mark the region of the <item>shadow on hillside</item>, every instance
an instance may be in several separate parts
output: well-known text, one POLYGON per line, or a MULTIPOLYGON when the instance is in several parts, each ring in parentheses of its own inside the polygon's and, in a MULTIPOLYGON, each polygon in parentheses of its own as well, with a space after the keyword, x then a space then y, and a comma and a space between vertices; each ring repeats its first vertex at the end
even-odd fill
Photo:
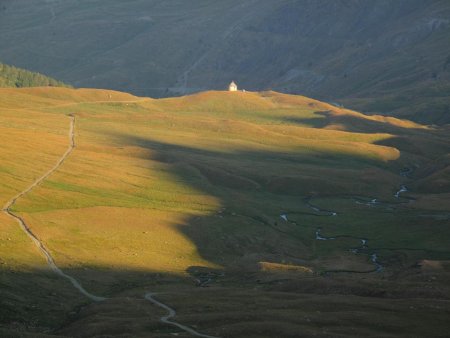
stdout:
MULTIPOLYGON (((235 276, 200 267, 191 267, 193 278, 131 270, 105 270, 100 272, 114 277, 117 284, 96 293, 109 299, 95 304, 79 294, 66 280, 56 276, 49 271, 38 270, 25 272, 0 270, 2 285, 0 292, 0 335, 7 337, 41 337, 35 332, 44 332, 50 336, 79 337, 149 336, 168 337, 179 334, 180 330, 160 322, 159 318, 168 312, 144 299, 146 292, 158 293, 156 297, 177 310, 176 320, 202 332, 223 337, 242 337, 248 335, 236 332, 235 326, 258 322, 261 326, 268 319, 281 315, 277 320, 277 332, 266 337, 279 337, 279 331, 289 323, 305 324, 302 318, 298 319, 298 313, 310 316, 322 309, 328 313, 326 320, 330 320, 336 312, 336 305, 342 311, 363 313, 388 320, 396 307, 396 323, 405 325, 412 312, 403 310, 420 302, 427 306, 432 306, 439 310, 424 313, 415 311, 421 319, 421 326, 425 321, 430 325, 445 325, 448 308, 442 301, 449 299, 450 266, 440 272, 434 288, 424 287, 428 280, 436 271, 427 271, 418 266, 413 268, 402 279, 398 285, 386 280, 356 280, 348 275, 339 278, 280 273, 264 273, 235 276), (204 281, 211 280, 203 286, 197 282, 203 276, 204 281), (287 321, 288 310, 292 311, 292 317, 287 321), (384 310, 388 301, 389 311, 384 310), (284 309, 282 314, 278 313, 280 308, 284 309)), ((79 279, 89 291, 93 293, 90 274, 83 270, 66 268, 66 273, 79 279)), ((339 328, 353 326, 351 315, 347 321, 338 315, 339 328)), ((254 327, 248 327, 248 333, 257 332, 254 327)), ((310 330, 317 331, 316 324, 311 324, 310 330)), ((322 322, 320 317, 312 321, 322 322)), ((390 330, 388 325, 387 332, 396 333, 390 330)))
POLYGON ((382 194, 380 177, 364 178, 364 183, 358 183, 357 175, 365 175, 365 170, 385 170, 387 165, 382 162, 356 155, 325 153, 317 154, 299 153, 281 153, 265 151, 246 151, 222 152, 195 148, 182 145, 165 143, 133 135, 110 134, 116 144, 124 147, 135 146, 150 150, 151 155, 146 159, 164 164, 171 176, 177 181, 220 201, 221 209, 208 216, 189 219, 186 226, 179 226, 179 231, 185 235, 195 244, 201 257, 226 269, 251 270, 261 261, 281 262, 286 261, 300 264, 311 255, 310 247, 314 241, 313 231, 306 237, 295 224, 283 221, 280 216, 286 210, 294 211, 304 207, 303 200, 305 196, 316 195, 373 195, 382 194))
POLYGON ((316 128, 326 128, 327 126, 336 125, 341 130, 349 132, 362 133, 386 133, 396 135, 406 135, 419 132, 431 132, 421 128, 414 128, 406 126, 402 126, 400 121, 399 124, 394 124, 388 120, 382 121, 371 120, 369 116, 366 118, 355 115, 339 115, 335 114, 331 111, 317 111, 313 113, 319 117, 312 118, 306 118, 288 117, 284 120, 291 123, 310 126, 316 128))
POLYGON ((376 121, 353 115, 336 115, 329 111, 318 111, 314 113, 322 118, 303 119, 293 117, 285 118, 286 122, 302 125, 308 125, 315 128, 321 128, 334 127, 333 129, 356 133, 370 134, 383 133, 390 134, 393 136, 373 143, 373 144, 396 148, 401 151, 401 156, 397 162, 404 162, 403 165, 409 166, 413 166, 413 163, 425 159, 433 161, 440 158, 449 152, 448 130, 443 127, 434 129, 416 128, 394 124, 388 120, 384 121, 376 121))
MULTIPOLYGON (((301 228, 295 224, 281 221, 280 216, 285 210, 296 211, 306 195, 334 195, 351 194, 372 197, 383 182, 382 178, 374 177, 359 181, 357 177, 367 169, 392 170, 385 163, 362 156, 330 153, 287 153, 239 150, 232 152, 222 152, 160 142, 140 136, 111 133, 107 136, 114 139, 114 143, 124 147, 135 146, 150 150, 151 155, 146 159, 164 164, 172 178, 220 201, 221 209, 209 216, 189 218, 185 225, 179 225, 178 230, 193 242, 202 258, 224 268, 215 270, 197 266, 186 267, 187 276, 172 275, 162 272, 132 271, 128 269, 88 271, 63 268, 65 272, 78 278, 90 292, 121 297, 116 303, 107 301, 103 304, 94 304, 67 317, 58 315, 58 311, 67 313, 69 308, 86 303, 68 283, 53 275, 49 283, 39 288, 45 281, 34 273, 12 273, 6 287, 3 279, 2 289, 5 294, 0 314, 5 323, 25 321, 32 325, 39 318, 44 318, 42 325, 51 325, 52 319, 57 317, 71 329, 58 331, 70 335, 78 328, 82 326, 86 336, 116 334, 128 334, 143 321, 142 327, 167 333, 167 326, 157 322, 162 310, 153 307, 142 299, 143 291, 180 292, 180 284, 185 296, 189 299, 192 288, 215 286, 252 288, 256 285, 276 291, 299 292, 321 294, 347 294, 376 297, 388 297, 387 291, 372 285, 361 285, 350 278, 336 280, 324 277, 301 278, 297 275, 287 275, 281 272, 273 272, 271 277, 262 276, 258 266, 261 261, 302 265, 311 258, 311 248, 314 242, 315 225, 305 225, 301 228), (35 287, 28 295, 39 306, 32 308, 21 293, 31 285, 35 287), (112 326, 97 323, 117 323, 112 326), (53 304, 64 304, 56 309, 53 304), (72 300, 64 305, 66 298, 72 300), (61 289, 61 283, 66 285, 61 289)), ((438 292, 427 291, 422 294, 414 288, 410 295, 428 297, 445 297, 438 292)), ((200 317, 194 314, 189 323, 207 329, 200 317)), ((197 311, 202 314, 209 311, 206 307, 197 311)), ((399 290, 390 290, 406 297, 399 290)), ((213 294, 207 302, 214 303, 213 294)))
POLYGON ((307 118, 293 117, 295 116, 286 117, 282 120, 291 124, 305 126, 320 129, 326 127, 329 123, 329 121, 327 117, 329 112, 330 111, 317 111, 313 113, 318 116, 317 117, 307 118))

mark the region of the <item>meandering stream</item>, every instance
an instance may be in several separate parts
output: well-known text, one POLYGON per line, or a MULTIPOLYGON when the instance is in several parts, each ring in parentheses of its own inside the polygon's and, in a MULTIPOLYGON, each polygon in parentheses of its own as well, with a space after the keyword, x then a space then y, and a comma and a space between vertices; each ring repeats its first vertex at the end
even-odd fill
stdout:
POLYGON ((309 207, 313 210, 318 213, 322 216, 333 216, 333 217, 338 215, 336 212, 319 208, 318 206, 314 205, 311 203, 312 197, 308 197, 304 200, 308 207, 309 207))
MULTIPOLYGON (((414 198, 408 197, 403 197, 402 194, 409 191, 406 185, 401 185, 398 191, 393 195, 397 199, 406 199, 406 201, 394 203, 382 202, 375 198, 368 199, 365 197, 352 197, 356 204, 372 207, 377 206, 384 206, 389 210, 394 210, 394 206, 403 203, 409 203, 415 200, 414 198)), ((370 252, 368 244, 368 239, 364 238, 358 238, 361 242, 361 246, 356 248, 351 248, 350 251, 355 254, 367 255, 374 266, 374 270, 368 272, 382 272, 384 269, 383 265, 379 262, 378 256, 376 252, 370 252)), ((312 210, 314 211, 314 216, 334 217, 338 216, 338 213, 334 211, 323 209, 311 202, 314 197, 310 196, 304 199, 305 204, 312 210)), ((351 238, 355 239, 356 237, 348 235, 340 235, 333 237, 326 237, 321 234, 321 228, 318 228, 315 233, 315 240, 320 241, 325 241, 336 240, 340 238, 351 238)), ((407 168, 401 170, 400 175, 408 178, 412 171, 411 169, 407 168)), ((279 216, 286 222, 289 222, 288 213, 284 213, 279 216)), ((359 271, 345 271, 347 272, 364 273, 359 271)), ((340 272, 338 271, 329 271, 332 272, 340 272)), ((294 224, 298 223, 290 221, 294 224)))
MULTIPOLYGON (((349 250, 355 254, 363 254, 369 256, 370 260, 374 264, 375 268, 372 272, 382 272, 384 269, 383 265, 379 262, 378 256, 376 252, 366 253, 366 251, 369 251, 368 240, 364 238, 360 238, 361 246, 357 248, 352 248, 349 250)), ((311 209, 320 214, 320 216, 337 216, 337 213, 329 210, 322 209, 317 206, 312 204, 311 201, 312 197, 305 198, 305 202, 311 209)), ((316 230, 315 239, 319 241, 324 241, 335 240, 339 238, 354 238, 353 236, 341 235, 334 237, 326 237, 321 234, 321 228, 316 230)), ((376 198, 373 198, 368 201, 365 201, 361 199, 354 198, 355 203, 372 207, 381 204, 376 198)), ((401 185, 399 190, 393 196, 398 199, 405 198, 400 195, 409 191, 406 185, 401 185)), ((409 177, 413 170, 409 169, 403 169, 400 174, 403 177, 409 177)), ((407 198, 408 201, 404 203, 408 203, 415 200, 411 198, 407 198)), ((282 215, 286 219, 287 221, 287 215, 282 215)))
POLYGON ((403 192, 408 192, 408 188, 404 185, 401 185, 400 188, 401 189, 397 191, 394 196, 397 198, 400 198, 400 194, 405 193, 403 192))
MULTIPOLYGON (((374 269, 371 271, 335 271, 331 270, 326 272, 347 272, 362 273, 381 272, 385 269, 378 260, 378 256, 375 252, 371 253, 367 253, 364 251, 368 251, 369 247, 368 246, 368 240, 360 237, 361 246, 356 248, 351 248, 350 251, 355 254, 361 255, 365 255, 369 257, 371 262, 374 264, 374 269)), ((316 240, 325 241, 336 240, 340 238, 350 238, 355 239, 355 236, 340 235, 335 237, 325 237, 321 234, 321 230, 320 228, 316 230, 315 237, 316 240)))
MULTIPOLYGON (((318 228, 315 233, 315 240, 322 241, 336 240, 340 238, 348 238, 357 239, 361 242, 361 246, 356 248, 352 248, 349 250, 355 254, 363 254, 368 256, 375 267, 373 271, 368 271, 368 273, 373 272, 383 272, 384 268, 379 261, 376 252, 368 253, 363 252, 368 250, 368 239, 364 238, 358 238, 353 236, 347 235, 341 235, 333 237, 326 237, 321 234, 321 228, 318 228)), ((324 210, 315 205, 311 204, 311 197, 306 199, 306 203, 309 207, 315 211, 320 213, 324 216, 337 216, 336 212, 328 210, 324 210)), ((363 272, 357 271, 346 271, 349 272, 361 273, 363 272)), ((371 202, 376 204, 376 199, 372 199, 371 202)), ((336 272, 334 271, 328 271, 331 272, 336 272)))

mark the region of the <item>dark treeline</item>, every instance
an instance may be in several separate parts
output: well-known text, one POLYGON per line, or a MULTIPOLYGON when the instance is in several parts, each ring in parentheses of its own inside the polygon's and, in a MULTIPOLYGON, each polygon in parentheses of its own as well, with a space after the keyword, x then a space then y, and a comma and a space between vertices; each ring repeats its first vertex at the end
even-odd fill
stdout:
POLYGON ((0 87, 34 87, 43 86, 66 87, 72 87, 62 82, 46 76, 39 73, 29 71, 0 63, 0 87))

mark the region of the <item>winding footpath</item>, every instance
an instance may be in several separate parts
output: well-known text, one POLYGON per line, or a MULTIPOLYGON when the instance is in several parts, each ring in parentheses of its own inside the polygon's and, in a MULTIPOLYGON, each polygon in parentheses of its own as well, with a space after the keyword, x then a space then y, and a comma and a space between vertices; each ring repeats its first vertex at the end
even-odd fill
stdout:
POLYGON ((56 164, 42 176, 35 181, 27 188, 14 197, 6 203, 2 210, 5 214, 14 219, 20 226, 24 232, 28 235, 45 257, 49 266, 55 273, 71 282, 74 287, 87 297, 92 300, 97 302, 105 300, 105 298, 94 295, 90 293, 73 277, 65 273, 56 265, 54 260, 50 253, 41 240, 37 237, 26 223, 23 218, 13 213, 10 209, 14 206, 18 199, 24 196, 41 183, 56 171, 57 171, 71 153, 75 147, 74 131, 75 121, 74 116, 70 116, 71 121, 70 124, 69 135, 70 143, 68 148, 66 151, 56 164))
POLYGON ((160 307, 161 307, 168 311, 168 315, 160 317, 160 321, 167 324, 175 326, 191 334, 199 337, 210 338, 217 338, 219 337, 202 334, 186 326, 170 320, 172 318, 176 316, 176 311, 170 307, 163 303, 157 300, 153 297, 156 294, 152 293, 146 293, 145 295, 145 299, 160 307))
MULTIPOLYGON (((23 218, 17 215, 11 210, 19 199, 27 194, 40 184, 60 168, 65 161, 75 148, 75 118, 73 115, 69 115, 70 119, 69 138, 69 147, 55 165, 43 175, 32 183, 28 188, 19 193, 6 203, 2 209, 5 214, 16 221, 24 232, 27 234, 45 257, 50 268, 58 275, 66 279, 82 294, 93 301, 100 302, 109 299, 107 298, 95 295, 89 292, 73 277, 62 271, 56 264, 50 252, 43 243, 27 224, 23 218)), ((161 322, 174 326, 188 333, 198 337, 211 338, 218 338, 218 337, 206 335, 200 333, 187 326, 181 324, 170 319, 176 316, 176 311, 167 305, 153 298, 154 293, 148 293, 143 297, 147 300, 169 312, 169 314, 160 318, 161 322)))

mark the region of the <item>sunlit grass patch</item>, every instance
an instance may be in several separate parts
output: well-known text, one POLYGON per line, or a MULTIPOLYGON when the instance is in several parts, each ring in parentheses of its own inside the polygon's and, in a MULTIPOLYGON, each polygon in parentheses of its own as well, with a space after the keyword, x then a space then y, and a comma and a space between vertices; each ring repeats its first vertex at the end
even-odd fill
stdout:
MULTIPOLYGON (((69 147, 68 114, 75 116, 75 148, 62 166, 39 185, 18 200, 12 210, 22 216, 51 253, 60 267, 80 279, 89 290, 115 296, 124 289, 143 285, 174 291, 181 285, 200 285, 198 273, 204 270, 209 280, 206 286, 228 288, 232 285, 250 290, 275 288, 316 292, 344 292, 371 295, 371 286, 360 286, 359 280, 384 281, 385 276, 413 267, 416 259, 449 259, 445 188, 447 141, 444 133, 407 122, 365 115, 331 106, 308 98, 274 93, 239 93, 209 92, 179 98, 153 100, 110 91, 36 89, 12 93, 10 98, 0 97, 0 104, 10 108, 0 114, 2 135, 7 146, 0 148, 0 197, 6 202, 49 170, 69 147), (371 253, 375 253, 385 268, 382 274, 375 273, 371 253), (402 184, 410 189, 398 199, 394 196, 402 184), (321 274, 330 271, 337 276, 322 280, 321 274), (322 235, 336 240, 317 240, 318 228, 322 235), (405 167, 411 177, 400 176, 405 167), (367 247, 361 249, 362 239, 367 240, 367 247), (380 203, 367 203, 375 199, 380 203)), ((0 261, 12 269, 32 271, 34 266, 45 267, 45 260, 13 221, 2 217, 0 239, 0 261)), ((23 283, 27 274, 16 277, 23 283)))

